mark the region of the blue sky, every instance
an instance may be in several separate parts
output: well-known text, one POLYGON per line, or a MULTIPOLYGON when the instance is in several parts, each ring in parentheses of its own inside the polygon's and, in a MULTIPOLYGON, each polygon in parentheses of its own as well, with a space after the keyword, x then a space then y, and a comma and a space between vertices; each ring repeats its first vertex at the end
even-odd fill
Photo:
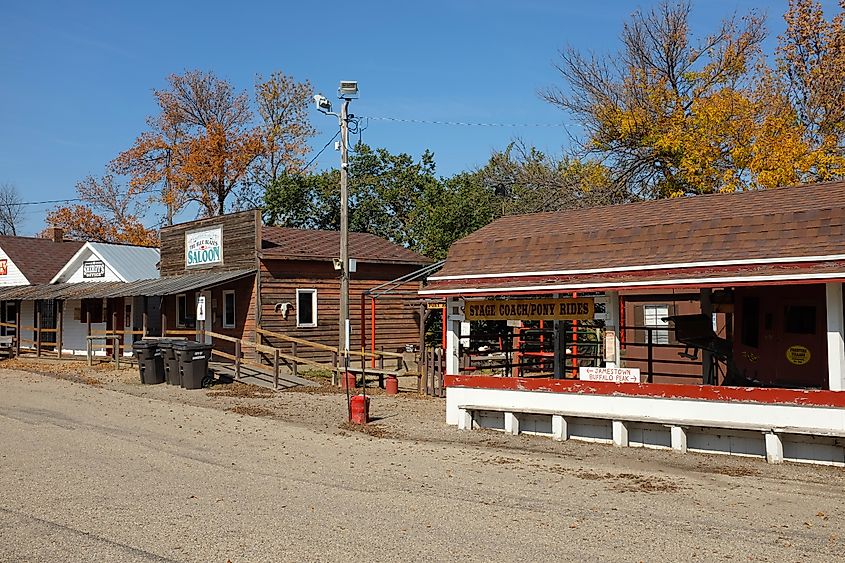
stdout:
MULTIPOLYGON (((655 2, 595 2, 472 0, 409 2, 217 2, 156 2, 14 2, 7 0, 0 6, 0 183, 14 183, 27 202, 74 197, 74 183, 89 174, 101 175, 107 162, 130 145, 156 108, 151 90, 163 87, 167 74, 195 68, 213 71, 250 92, 256 75, 281 70, 301 80, 308 78, 319 92, 334 97, 339 79, 358 79, 362 93, 350 110, 358 115, 441 121, 566 124, 574 135, 580 131, 567 116, 540 99, 537 90, 559 83, 553 65, 558 50, 566 45, 602 53, 616 50, 621 25, 636 7, 650 8, 655 2)), ((362 139, 369 144, 418 156, 426 147, 434 151, 439 174, 447 175, 484 164, 491 152, 519 137, 549 153, 558 153, 569 143, 562 127, 464 127, 371 121, 362 139)), ((786 2, 739 0, 699 0, 693 6, 694 31, 711 31, 726 14, 757 9, 767 14, 772 40, 782 31, 786 2)), ((336 122, 315 112, 313 120, 320 132, 312 144, 319 148, 336 132, 336 122)), ((24 231, 31 234, 42 228, 46 205, 28 206, 24 231)), ((317 162, 320 168, 336 166, 338 154, 328 149, 317 162)), ((823 2, 829 15, 834 12, 836 1, 823 2)), ((152 210, 147 223, 155 223, 159 210, 152 210)))

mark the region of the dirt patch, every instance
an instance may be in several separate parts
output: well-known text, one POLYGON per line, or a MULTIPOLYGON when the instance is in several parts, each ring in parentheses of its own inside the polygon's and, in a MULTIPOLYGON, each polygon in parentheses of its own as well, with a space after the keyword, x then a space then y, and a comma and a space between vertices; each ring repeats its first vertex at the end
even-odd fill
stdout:
POLYGON ((216 385, 207 391, 207 395, 211 397, 251 398, 272 398, 275 394, 274 390, 250 384, 246 384, 238 382, 228 384, 224 384, 216 385))
POLYGON ((342 430, 362 433, 377 438, 392 438, 396 436, 382 426, 373 424, 366 424, 362 425, 349 422, 346 422, 338 426, 342 430))
POLYGON ((683 488, 671 480, 661 477, 627 473, 622 473, 615 476, 616 482, 611 487, 612 490, 619 492, 644 492, 648 493, 671 492, 676 492, 683 488))
POLYGON ((43 376, 94 386, 103 386, 103 381, 98 377, 93 376, 90 372, 94 370, 86 365, 80 365, 72 363, 54 363, 48 364, 44 362, 36 361, 29 361, 16 358, 3 362, 2 367, 9 369, 14 369, 43 376))
POLYGON ((602 474, 590 471, 575 471, 571 474, 581 479, 595 481, 609 481, 609 489, 618 492, 643 492, 647 493, 670 492, 677 492, 683 488, 678 484, 668 479, 662 477, 639 474, 627 473, 618 473, 620 474, 606 473, 602 474))
POLYGON ((699 470, 703 472, 725 475, 735 477, 742 477, 757 476, 761 473, 755 469, 747 467, 701 467, 700 465, 699 470))
POLYGON ((226 410, 235 414, 257 417, 271 417, 275 414, 273 410, 261 406, 253 405, 240 404, 226 409, 226 410))

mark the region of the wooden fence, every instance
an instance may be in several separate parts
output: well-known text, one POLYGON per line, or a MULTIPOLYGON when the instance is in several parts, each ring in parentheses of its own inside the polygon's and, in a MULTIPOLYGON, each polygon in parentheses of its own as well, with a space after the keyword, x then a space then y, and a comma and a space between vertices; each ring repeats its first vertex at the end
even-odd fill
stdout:
POLYGON ((421 369, 422 375, 421 380, 425 380, 425 394, 435 397, 445 397, 445 392, 444 379, 446 358, 444 349, 438 347, 426 348, 421 364, 421 369))

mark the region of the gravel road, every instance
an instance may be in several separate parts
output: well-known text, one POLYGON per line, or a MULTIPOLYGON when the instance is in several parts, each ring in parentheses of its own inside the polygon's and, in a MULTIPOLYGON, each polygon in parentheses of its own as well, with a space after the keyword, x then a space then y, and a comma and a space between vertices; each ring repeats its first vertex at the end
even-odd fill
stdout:
POLYGON ((247 399, 216 397, 206 391, 186 392, 163 386, 145 387, 122 380, 80 383, 20 371, 0 370, 0 559, 7 561, 109 560, 116 561, 434 561, 459 559, 466 561, 831 561, 845 557, 845 472, 840 468, 789 465, 769 466, 757 460, 615 448, 599 444, 555 443, 542 438, 459 431, 444 425, 441 401, 375 397, 372 410, 385 414, 371 435, 343 428, 344 401, 339 394, 282 393, 272 397, 247 399), (246 416, 225 409, 261 404, 266 416, 246 416))

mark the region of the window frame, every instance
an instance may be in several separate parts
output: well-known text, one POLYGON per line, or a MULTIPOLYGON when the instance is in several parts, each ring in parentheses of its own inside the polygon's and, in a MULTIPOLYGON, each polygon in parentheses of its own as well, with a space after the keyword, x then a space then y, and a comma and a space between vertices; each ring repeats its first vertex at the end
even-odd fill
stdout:
POLYGON ((296 288, 296 324, 297 328, 316 328, 318 324, 317 295, 317 288, 304 288, 302 289, 296 288), (309 323, 304 323, 300 322, 300 296, 305 294, 311 294, 312 310, 312 321, 309 323))
POLYGON ((177 328, 185 328, 187 325, 188 316, 187 301, 187 294, 182 294, 176 295, 176 324, 177 328), (180 299, 184 304, 184 315, 180 319, 180 315, 182 312, 183 307, 180 306, 180 299))
POLYGON ((658 310, 666 310, 665 318, 670 316, 670 305, 661 303, 643 304, 643 325, 649 329, 654 329, 649 331, 652 335, 651 344, 670 344, 670 338, 669 332, 670 326, 667 320, 664 325, 661 319, 663 315, 657 315, 658 310), (653 311, 653 318, 656 324, 649 324, 648 320, 649 314, 649 310, 653 311))
POLYGON ((223 305, 222 328, 236 328, 237 320, 236 313, 237 309, 236 304, 236 294, 235 290, 225 290, 222 292, 223 298, 223 305), (232 297, 232 324, 227 323, 227 314, 228 310, 227 305, 227 298, 230 294, 232 297))

